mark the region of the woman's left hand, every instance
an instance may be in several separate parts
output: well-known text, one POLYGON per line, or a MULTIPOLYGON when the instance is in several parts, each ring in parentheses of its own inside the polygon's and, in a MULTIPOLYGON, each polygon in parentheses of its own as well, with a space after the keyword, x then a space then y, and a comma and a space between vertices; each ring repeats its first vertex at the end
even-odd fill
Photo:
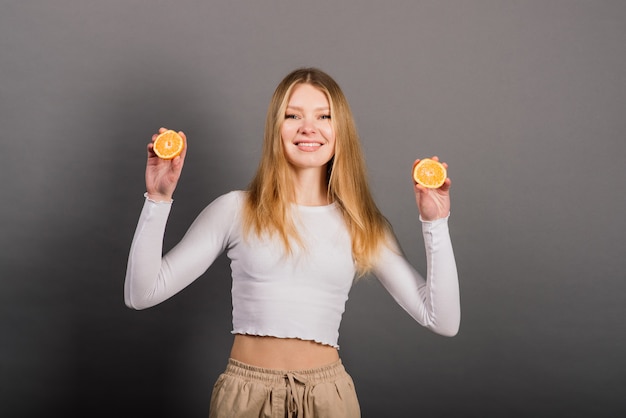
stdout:
MULTIPOLYGON (((431 221, 449 216, 450 210, 450 197, 449 192, 451 185, 451 180, 447 177, 444 183, 441 187, 436 189, 428 188, 418 184, 413 179, 414 185, 414 189, 417 206, 421 216, 424 221, 431 221)), ((418 158, 413 165, 413 170, 420 160, 418 158)), ((431 158, 436 161, 440 161, 436 155, 431 158)), ((448 165, 444 162, 441 162, 447 170, 448 165)))

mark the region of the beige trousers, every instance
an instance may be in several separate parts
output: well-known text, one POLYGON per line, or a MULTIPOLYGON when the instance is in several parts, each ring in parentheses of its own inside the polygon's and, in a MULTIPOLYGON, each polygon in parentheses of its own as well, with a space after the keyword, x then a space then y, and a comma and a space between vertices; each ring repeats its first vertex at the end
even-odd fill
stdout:
POLYGON ((230 359, 224 373, 220 375, 213 388, 209 418, 285 418, 289 417, 306 418, 360 418, 360 408, 352 379, 346 371, 340 360, 327 366, 307 370, 287 371, 255 367, 230 359))

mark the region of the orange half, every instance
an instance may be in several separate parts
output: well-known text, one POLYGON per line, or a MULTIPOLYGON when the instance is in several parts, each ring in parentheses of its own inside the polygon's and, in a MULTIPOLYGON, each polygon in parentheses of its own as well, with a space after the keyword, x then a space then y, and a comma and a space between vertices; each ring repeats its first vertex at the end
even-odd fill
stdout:
POLYGON ((176 132, 172 130, 167 130, 157 136, 153 145, 153 150, 158 157, 167 160, 172 159, 181 154, 184 146, 183 138, 176 132))
POLYGON ((428 188, 438 188, 443 185, 447 177, 447 171, 443 164, 430 158, 426 158, 419 161, 419 162, 414 168, 413 173, 413 177, 416 183, 428 188))

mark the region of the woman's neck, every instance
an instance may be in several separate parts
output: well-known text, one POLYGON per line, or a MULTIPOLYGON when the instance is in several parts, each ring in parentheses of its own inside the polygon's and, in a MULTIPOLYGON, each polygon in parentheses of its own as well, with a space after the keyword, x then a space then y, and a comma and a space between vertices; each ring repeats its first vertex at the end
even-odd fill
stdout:
POLYGON ((307 170, 299 170, 294 172, 294 181, 295 203, 299 205, 308 206, 323 206, 329 204, 328 189, 325 169, 309 169, 307 170))

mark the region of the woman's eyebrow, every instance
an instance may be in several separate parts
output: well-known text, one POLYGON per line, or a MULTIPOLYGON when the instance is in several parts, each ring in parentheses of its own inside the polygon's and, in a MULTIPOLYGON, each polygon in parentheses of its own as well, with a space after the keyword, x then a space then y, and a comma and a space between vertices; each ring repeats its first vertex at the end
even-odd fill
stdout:
MULTIPOLYGON (((286 107, 286 109, 291 110, 303 111, 304 110, 302 107, 298 106, 290 106, 292 105, 286 107)), ((325 106, 321 107, 320 107, 313 109, 316 111, 329 111, 330 109, 329 107, 325 106)))

